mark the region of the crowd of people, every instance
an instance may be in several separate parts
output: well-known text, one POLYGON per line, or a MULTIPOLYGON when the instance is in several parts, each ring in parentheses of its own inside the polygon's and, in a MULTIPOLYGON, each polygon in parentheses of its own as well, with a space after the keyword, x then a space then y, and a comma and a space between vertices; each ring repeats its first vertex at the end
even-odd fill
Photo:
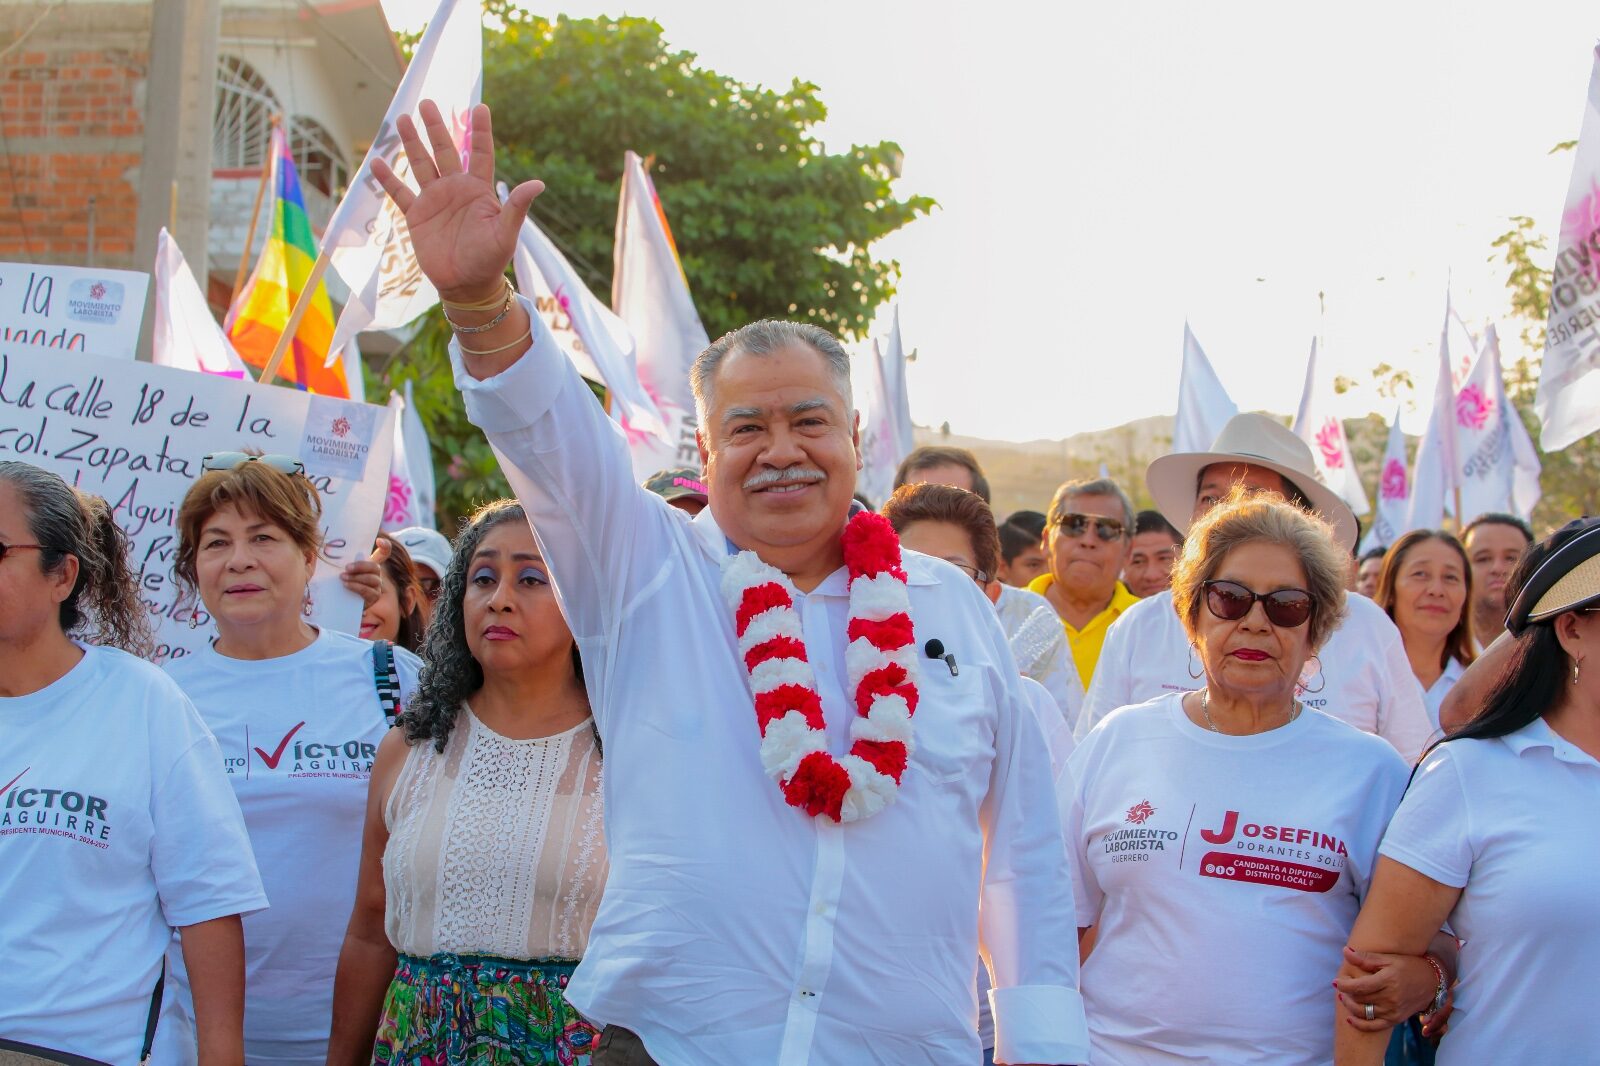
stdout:
POLYGON ((702 464, 636 482, 625 440, 505 273, 535 182, 495 198, 490 115, 476 108, 468 160, 428 103, 424 129, 399 123, 418 191, 377 165, 454 330, 453 371, 469 416, 495 447, 515 496, 479 508, 451 538, 424 528, 387 534, 343 576, 365 605, 357 635, 311 625, 311 579, 323 550, 319 496, 296 456, 234 452, 207 455, 177 514, 174 574, 210 629, 204 649, 158 668, 122 535, 106 502, 24 462, 0 462, 0 1005, 0 1049, 60 1063, 775 1065, 1590 1062, 1600 1047, 1600 1021, 1579 1002, 1600 956, 1600 903, 1591 888, 1600 828, 1600 519, 1580 518, 1542 539, 1511 514, 1406 534, 1376 556, 1358 557, 1356 516, 1317 478, 1308 448, 1270 417, 1236 415, 1208 451, 1159 457, 1142 486, 1157 508, 1136 513, 1126 486, 1106 477, 1063 483, 1045 509, 996 517, 981 464, 960 448, 921 448, 903 462, 888 501, 861 500, 848 355, 824 329, 787 322, 753 322, 706 347, 693 368, 702 464))

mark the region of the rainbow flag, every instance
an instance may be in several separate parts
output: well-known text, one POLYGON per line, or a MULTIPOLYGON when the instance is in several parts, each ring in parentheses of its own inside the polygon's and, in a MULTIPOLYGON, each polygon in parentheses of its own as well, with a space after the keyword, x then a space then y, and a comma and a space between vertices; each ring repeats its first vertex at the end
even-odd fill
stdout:
MULTIPOLYGON (((226 326, 229 337, 244 362, 256 368, 266 367, 319 252, 307 215, 296 170, 283 129, 273 127, 272 148, 276 176, 271 228, 262 254, 246 286, 230 310, 226 326)), ((278 372, 277 380, 304 391, 343 398, 351 396, 341 360, 324 367, 335 320, 326 288, 320 282, 278 372)))

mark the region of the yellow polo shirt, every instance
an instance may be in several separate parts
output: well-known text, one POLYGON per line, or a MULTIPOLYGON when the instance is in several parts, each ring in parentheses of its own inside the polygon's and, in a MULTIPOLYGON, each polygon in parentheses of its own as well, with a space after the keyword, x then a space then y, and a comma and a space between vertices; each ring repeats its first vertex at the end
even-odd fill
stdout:
MULTIPOLYGON (((1108 606, 1088 622, 1081 630, 1061 619, 1076 667, 1085 691, 1089 688, 1097 661, 1101 652, 1107 631, 1114 621, 1139 599, 1119 579, 1108 606)), ((1055 580, 1052 574, 1045 572, 1029 583, 1028 590, 1044 596, 1055 580)))

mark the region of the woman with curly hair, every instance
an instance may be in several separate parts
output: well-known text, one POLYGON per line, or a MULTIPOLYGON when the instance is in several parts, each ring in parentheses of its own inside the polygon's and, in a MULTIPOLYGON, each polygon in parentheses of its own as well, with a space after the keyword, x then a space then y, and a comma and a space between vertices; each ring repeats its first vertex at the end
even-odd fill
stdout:
POLYGON ((187 967, 198 979, 194 1005, 201 1062, 242 1062, 244 951, 240 916, 267 906, 239 808, 225 777, 220 751, 184 692, 156 667, 138 657, 151 653, 150 635, 123 537, 104 499, 78 492, 54 474, 21 462, 0 461, 0 863, 0 1046, 57 1061, 137 1062, 147 1057, 158 1034, 166 1045, 151 1061, 193 1064, 198 1050, 194 1038, 176 1039, 173 1001, 161 995, 165 952, 176 928, 187 967))
MULTIPOLYGON (((179 542, 173 570, 186 592, 197 592, 217 636, 213 642, 166 665, 220 743, 273 907, 245 921, 247 996, 245 1056, 253 1066, 321 1066, 326 1056, 338 944, 354 893, 367 786, 377 747, 390 729, 390 716, 409 700, 421 663, 409 652, 311 623, 311 580, 324 544, 320 497, 299 459, 284 455, 225 452, 206 456, 176 515, 179 542)), ((178 968, 174 990, 181 1000, 199 986, 178 968)))
POLYGON ((371 784, 357 896, 338 966, 330 1063, 588 1064, 597 1034, 565 1001, 565 983, 583 954, 608 867, 602 834, 601 747, 585 691, 578 652, 522 506, 508 499, 478 510, 458 539, 428 633, 420 687, 395 730, 379 746, 371 784))

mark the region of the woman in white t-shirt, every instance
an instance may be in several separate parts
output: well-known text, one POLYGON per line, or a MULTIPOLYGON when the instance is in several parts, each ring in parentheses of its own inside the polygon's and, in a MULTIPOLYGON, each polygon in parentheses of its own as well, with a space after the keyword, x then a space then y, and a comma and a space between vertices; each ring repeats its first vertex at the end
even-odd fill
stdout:
MULTIPOLYGON (((200 1063, 241 1061, 244 966, 240 915, 267 906, 236 802, 224 779, 217 746, 182 692, 155 667, 137 657, 151 652, 147 618, 127 562, 127 545, 104 499, 78 493, 56 475, 21 462, 0 461, 0 896, 0 1050, 49 1050, 118 1064, 140 1061, 155 1036, 173 1028, 174 1003, 161 995, 164 954, 176 928, 185 962, 203 983, 195 1004, 200 1063)), ((151 1059, 161 1064, 194 1064, 198 1050, 192 1038, 151 1059)))
MULTIPOLYGON (((1388 743, 1298 701, 1295 690, 1306 662, 1338 624, 1344 609, 1348 555, 1333 544, 1327 524, 1274 494, 1252 495, 1241 486, 1192 526, 1172 579, 1173 602, 1193 645, 1203 687, 1115 710, 1081 742, 1068 767, 1077 790, 1067 829, 1082 931, 1097 936, 1082 970, 1082 988, 1096 1066, 1178 1062, 1324 1064, 1333 1057, 1327 1022, 1342 949, 1368 881, 1384 827, 1404 788, 1407 766, 1388 743)), ((1433 970, 1422 958, 1394 961, 1381 978, 1401 983, 1407 1005, 1431 997, 1433 970)))
POLYGON ((582 1066, 590 1061, 598 1034, 565 1001, 565 985, 584 951, 608 867, 603 831, 602 752, 583 681, 581 662, 522 505, 507 499, 480 509, 458 539, 431 621, 422 683, 398 729, 381 743, 371 782, 357 896, 340 956, 329 1063, 425 1064, 474 1061, 493 1048, 493 1062, 582 1066))
MULTIPOLYGON (((216 628, 216 640, 197 653, 168 663, 168 673, 187 692, 220 744, 223 764, 237 796, 273 909, 246 919, 246 1060, 254 1066, 320 1066, 326 1056, 338 946, 354 896, 368 777, 393 713, 408 699, 421 663, 407 651, 309 624, 310 580, 323 544, 319 494, 296 459, 286 456, 225 453, 209 456, 179 508, 175 575, 186 588, 197 593, 216 628)), ((178 972, 180 995, 196 983, 178 972)))
POLYGON ((1412 672, 1421 686, 1435 740, 1440 736, 1439 708, 1452 686, 1477 655, 1471 626, 1472 574, 1470 562, 1460 543, 1448 531, 1414 530, 1401 536, 1386 552, 1374 599, 1399 629, 1412 672))
MULTIPOLYGON (((1529 551, 1521 570, 1528 575, 1510 609, 1506 627, 1516 644, 1509 663, 1480 712, 1423 760, 1383 841, 1372 889, 1349 940, 1359 951, 1413 952, 1444 919, 1463 940, 1454 1013, 1437 1055, 1442 1066, 1504 1062, 1571 1063, 1594 1061, 1600 1044, 1600 1014, 1592 1008, 1592 991, 1600 980, 1600 843, 1600 745, 1600 517, 1575 520, 1529 551)), ((1382 1061, 1387 1027, 1351 1020, 1336 1024, 1340 1064, 1382 1061)))

